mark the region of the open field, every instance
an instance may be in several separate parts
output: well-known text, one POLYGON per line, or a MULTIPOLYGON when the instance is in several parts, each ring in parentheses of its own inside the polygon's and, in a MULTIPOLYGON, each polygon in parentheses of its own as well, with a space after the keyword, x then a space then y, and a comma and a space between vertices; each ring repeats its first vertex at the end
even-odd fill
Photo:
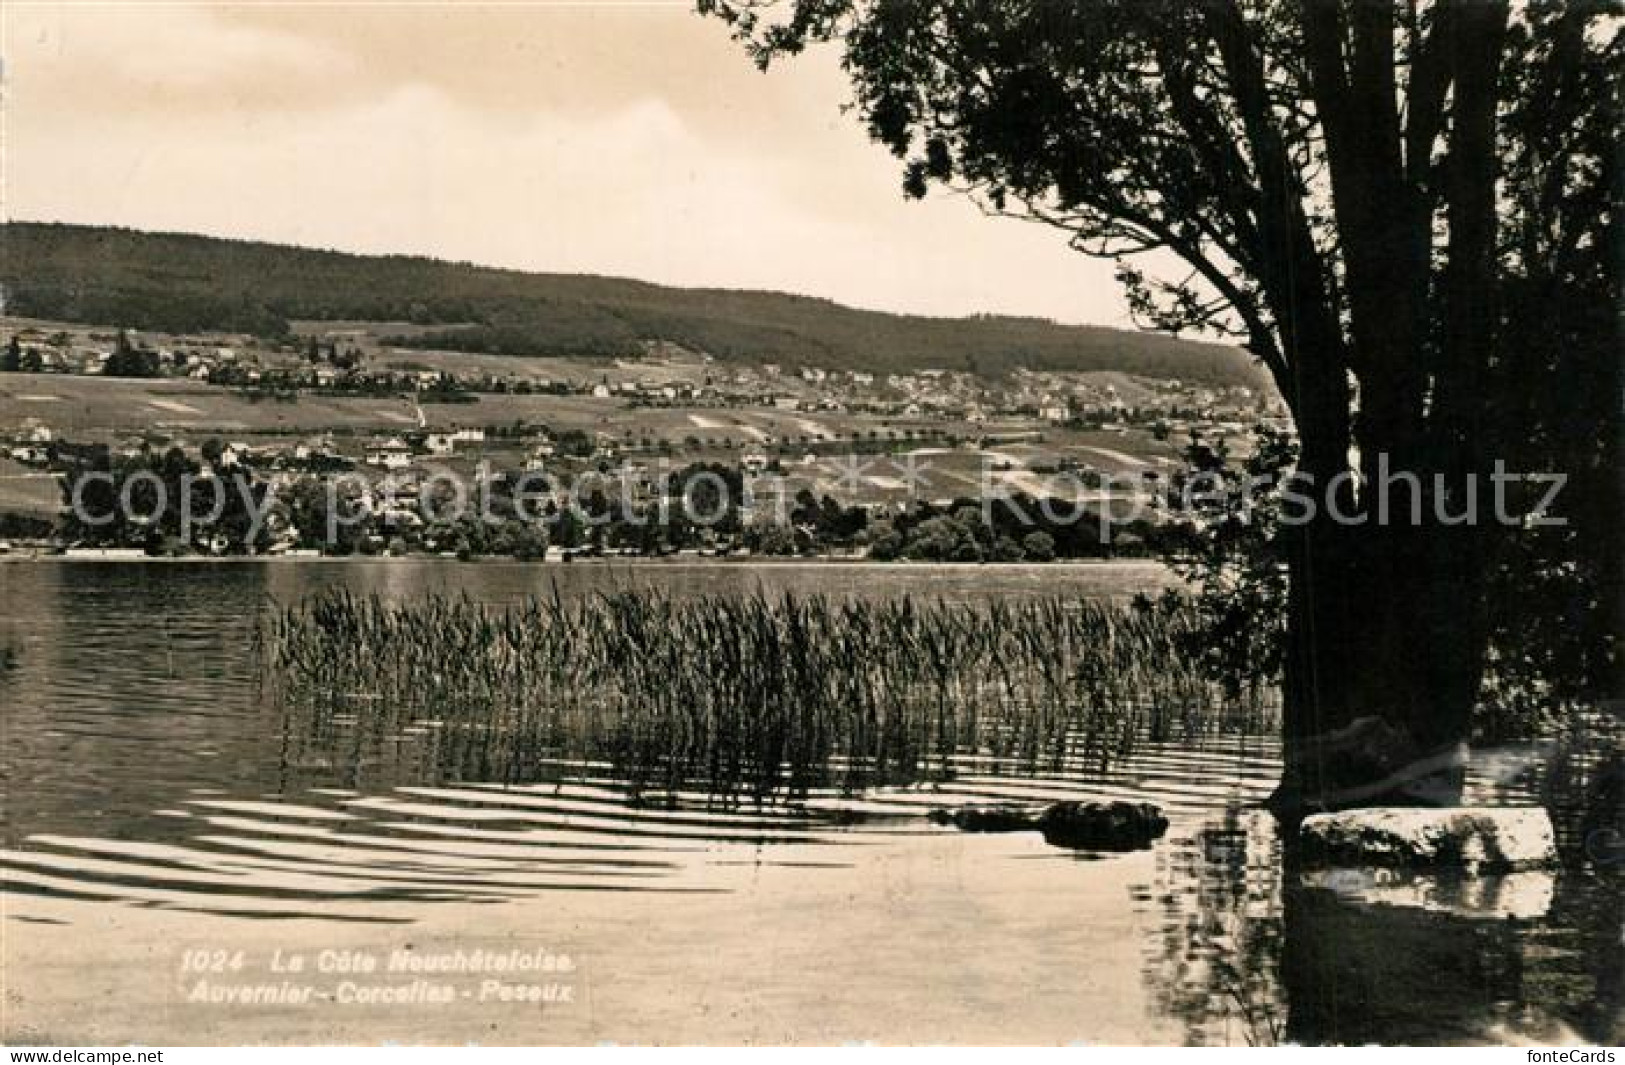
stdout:
MULTIPOLYGON (((881 440, 937 432, 964 437, 1016 438, 1026 434, 1043 437, 1042 445, 1003 444, 997 449, 1019 463, 1036 451, 1057 456, 1075 452, 1078 459, 1105 471, 1137 472, 1150 464, 1175 458, 1176 448, 1135 430, 1078 432, 1021 421, 980 424, 937 418, 883 418, 843 412, 798 412, 761 408, 632 407, 620 399, 583 396, 481 394, 471 403, 421 405, 429 428, 507 426, 519 422, 544 425, 555 432, 573 429, 607 433, 621 441, 666 440, 680 447, 693 438, 699 449, 775 442, 823 449, 841 442, 881 440)), ((180 434, 294 434, 327 431, 392 433, 417 426, 417 408, 410 397, 357 397, 302 393, 294 400, 252 398, 238 391, 189 380, 112 378, 49 374, 8 374, 0 378, 0 427, 46 426, 69 439, 157 430, 180 434)))
MULTIPOLYGON (((739 463, 749 451, 760 450, 782 461, 786 499, 805 489, 850 505, 895 506, 919 499, 939 502, 1005 495, 1044 496, 1119 513, 1144 494, 1146 473, 1166 475, 1178 466, 1178 443, 1157 441, 1144 429, 1077 431, 1028 421, 978 424, 940 419, 883 418, 842 412, 802 412, 763 408, 637 408, 620 399, 582 396, 483 394, 471 403, 417 405, 406 396, 366 398, 300 393, 295 400, 251 399, 237 391, 187 379, 153 380, 48 374, 0 375, 0 430, 46 426, 60 439, 130 444, 136 435, 157 431, 194 446, 213 436, 263 445, 287 444, 320 433, 333 433, 338 451, 358 460, 367 441, 417 428, 419 408, 429 428, 541 426, 555 433, 577 430, 605 438, 636 461, 739 463), (1087 486, 1071 475, 1051 476, 1063 462, 1113 479, 1111 492, 1087 486), (950 441, 985 440, 980 447, 950 441)), ((50 514, 61 506, 56 478, 9 460, 0 473, 0 513, 50 514)), ((478 461, 515 469, 527 461, 529 442, 493 436, 484 445, 432 460, 435 467, 472 475, 478 461)))
POLYGON ((61 507, 61 496, 56 475, 29 468, 10 459, 0 458, 0 513, 54 515, 61 507))
POLYGON ((40 423, 69 438, 88 436, 98 431, 129 432, 153 429, 175 432, 309 432, 327 429, 399 429, 417 424, 410 406, 398 399, 301 396, 297 402, 255 401, 231 390, 189 380, 169 379, 120 379, 73 375, 9 374, 0 379, 0 427, 40 423))
POLYGON ((379 337, 406 335, 362 332, 359 348, 367 353, 370 366, 402 370, 430 370, 459 375, 488 375, 492 377, 535 382, 607 383, 614 385, 624 382, 658 385, 701 385, 712 368, 700 360, 559 358, 542 356, 520 358, 509 355, 391 347, 380 342, 379 337))
MULTIPOLYGON (((44 425, 69 438, 150 430, 202 434, 244 434, 338 432, 395 432, 418 426, 416 408, 408 397, 359 397, 302 393, 292 400, 253 399, 237 391, 190 380, 113 378, 46 374, 10 374, 0 377, 0 426, 44 425)), ((538 421, 557 431, 574 428, 590 431, 644 425, 673 432, 692 429, 685 415, 672 411, 628 411, 621 400, 574 396, 481 395, 475 403, 422 405, 429 427, 488 427, 538 421)))

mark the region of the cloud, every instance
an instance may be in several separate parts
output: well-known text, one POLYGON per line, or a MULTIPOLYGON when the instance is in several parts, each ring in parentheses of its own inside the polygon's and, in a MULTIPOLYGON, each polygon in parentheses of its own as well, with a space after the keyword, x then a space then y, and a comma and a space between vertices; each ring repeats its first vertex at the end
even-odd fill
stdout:
POLYGON ((325 107, 363 79, 354 55, 317 38, 272 28, 222 22, 204 8, 155 5, 60 7, 35 5, 8 10, 3 17, 14 90, 11 107, 83 115, 100 113, 108 117, 153 113, 202 113, 249 109, 260 111, 325 107))
POLYGON ((433 19, 374 11, 340 19, 348 9, 147 9, 94 20, 30 9, 5 15, 8 44, 6 198, 9 215, 202 232, 365 251, 419 253, 520 268, 633 276, 666 283, 794 290, 864 306, 938 314, 990 311, 1122 324, 1121 308, 1105 267, 1068 252, 1061 233, 983 218, 969 202, 944 194, 916 204, 901 200, 895 160, 868 142, 854 118, 838 113, 843 86, 829 55, 762 77, 710 23, 628 13, 561 20, 551 11, 505 9, 500 15, 445 8, 433 19))

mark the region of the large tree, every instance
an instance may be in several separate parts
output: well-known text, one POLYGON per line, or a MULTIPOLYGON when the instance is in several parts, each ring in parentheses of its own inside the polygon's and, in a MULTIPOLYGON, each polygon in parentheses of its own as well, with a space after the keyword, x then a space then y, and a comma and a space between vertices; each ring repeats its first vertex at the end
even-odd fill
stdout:
POLYGON ((1270 371, 1297 424, 1299 484, 1314 484, 1317 518, 1281 532, 1290 585, 1284 679, 1288 764, 1281 795, 1298 806, 1455 799, 1493 631, 1512 623, 1491 597, 1511 533, 1490 520, 1494 461, 1563 462, 1590 481, 1592 505, 1574 508, 1592 526, 1548 546, 1587 572, 1593 627, 1609 633, 1607 598, 1618 594, 1618 567, 1592 546, 1618 528, 1617 493, 1620 42, 1616 3, 1592 0, 1512 6, 1503 0, 792 0, 701 0, 702 11, 726 18, 762 66, 826 41, 839 46, 868 130, 902 160, 905 191, 919 197, 935 182, 969 193, 989 211, 1058 226, 1080 252, 1115 259, 1136 311, 1157 328, 1235 335, 1270 371), (1603 424, 1563 424, 1565 414, 1590 410, 1603 424), (1386 524, 1376 506, 1385 477, 1391 486, 1386 524), (1419 479, 1420 520, 1412 520, 1411 481, 1419 479), (1442 520, 1476 507, 1477 522, 1442 520), (1538 396, 1555 379, 1563 398, 1538 396))

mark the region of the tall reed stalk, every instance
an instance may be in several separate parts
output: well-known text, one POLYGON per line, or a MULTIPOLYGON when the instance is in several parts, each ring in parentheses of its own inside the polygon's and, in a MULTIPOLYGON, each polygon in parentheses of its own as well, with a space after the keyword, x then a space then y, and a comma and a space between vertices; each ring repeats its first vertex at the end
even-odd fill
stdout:
POLYGON ((437 778, 518 783, 557 779, 591 765, 646 797, 697 791, 724 803, 798 798, 817 788, 858 789, 949 777, 968 760, 1013 772, 1106 768, 1138 742, 1261 729, 1273 711, 1267 697, 1239 706, 1208 681, 1180 649, 1197 619, 1187 610, 1144 612, 1109 604, 1057 599, 969 604, 903 598, 879 601, 767 595, 676 598, 652 591, 622 591, 566 601, 556 595, 498 609, 463 598, 434 597, 399 605, 336 590, 267 618, 259 638, 262 684, 284 716, 286 757, 295 762, 340 765, 356 776, 381 760, 410 757, 437 778))

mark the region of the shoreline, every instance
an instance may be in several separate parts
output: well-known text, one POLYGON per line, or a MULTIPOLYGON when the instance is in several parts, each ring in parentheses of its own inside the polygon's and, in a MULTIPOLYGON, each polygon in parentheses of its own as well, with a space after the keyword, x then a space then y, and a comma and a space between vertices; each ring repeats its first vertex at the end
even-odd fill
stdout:
POLYGON ((967 571, 1021 569, 1072 569, 1118 567, 1169 568, 1165 562, 1149 558, 1062 559, 1045 562, 938 562, 899 560, 876 560, 823 556, 802 558, 757 556, 735 558, 697 555, 654 557, 636 555, 579 557, 572 559, 521 560, 509 557, 490 556, 462 559, 425 555, 388 556, 278 555, 236 556, 179 556, 58 554, 14 552, 0 555, 0 565, 33 563, 156 564, 315 564, 390 565, 429 563, 463 566, 496 565, 546 568, 566 565, 711 566, 772 568, 834 567, 888 569, 921 569, 967 571))

